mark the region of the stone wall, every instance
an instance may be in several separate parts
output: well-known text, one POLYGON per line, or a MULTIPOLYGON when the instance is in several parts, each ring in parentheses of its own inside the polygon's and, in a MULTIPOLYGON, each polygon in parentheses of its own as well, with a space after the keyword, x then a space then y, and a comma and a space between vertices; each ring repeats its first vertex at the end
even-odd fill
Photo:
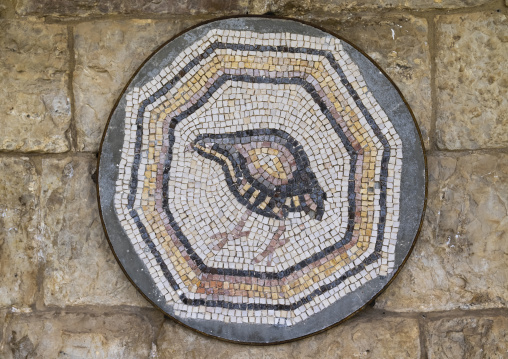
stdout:
POLYGON ((0 358, 15 358, 421 358, 508 358, 508 1, 492 0, 182 0, 178 1, 112 0, 0 0, 0 358), (269 347, 242 346, 207 338, 164 318, 134 288, 118 266, 105 238, 98 213, 95 186, 92 180, 101 136, 110 111, 130 77, 147 56, 168 39, 194 24, 221 16, 248 14, 272 14, 310 21, 357 44, 381 65, 398 85, 414 111, 428 151, 429 182, 428 207, 421 236, 410 259, 392 285, 377 300, 375 304, 347 322, 325 332, 297 342, 269 347))

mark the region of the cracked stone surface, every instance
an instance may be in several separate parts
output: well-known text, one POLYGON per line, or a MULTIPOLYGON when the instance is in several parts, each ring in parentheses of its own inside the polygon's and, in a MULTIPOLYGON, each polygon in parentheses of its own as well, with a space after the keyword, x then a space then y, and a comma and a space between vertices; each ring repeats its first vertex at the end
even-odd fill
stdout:
POLYGON ((478 6, 488 3, 491 0, 436 0, 430 1, 408 0, 333 0, 282 0, 278 1, 262 0, 255 0, 250 3, 250 14, 263 14, 267 12, 272 12, 280 16, 289 15, 305 15, 311 12, 324 16, 335 15, 345 11, 392 9, 413 9, 418 10, 441 9, 448 9, 478 6))
POLYGON ((146 58, 162 44, 170 39, 180 31, 192 25, 196 21, 165 21, 143 20, 128 20, 124 21, 101 21, 84 23, 75 27, 75 44, 76 66, 73 82, 74 86, 76 107, 77 147, 78 151, 88 151, 97 152, 107 120, 117 99, 133 74, 146 58))
POLYGON ((0 18, 10 18, 14 17, 15 11, 15 0, 3 0, 1 4, 0 5, 0 18))
POLYGON ((421 235, 412 254, 396 279, 378 299, 376 306, 384 309, 398 311, 425 311, 458 309, 506 308, 508 301, 508 272, 506 268, 506 261, 508 242, 508 154, 491 154, 453 155, 428 158, 429 172, 429 188, 427 210, 421 235))
POLYGON ((429 359, 440 358, 460 359, 463 358, 503 358, 508 356, 508 318, 501 316, 490 316, 478 318, 473 317, 457 318, 449 318, 432 321, 427 325, 427 350, 429 359))
POLYGON ((67 26, 45 24, 41 23, 0 20, 0 96, 2 100, 0 104, 0 150, 27 152, 65 152, 69 150, 68 131, 71 119, 70 98, 67 86, 69 55, 67 47, 67 26))
POLYGON ((165 321, 157 341, 157 353, 162 358, 223 358, 227 357, 236 358, 302 358, 419 358, 419 333, 417 320, 408 318, 373 317, 367 313, 362 313, 361 315, 343 324, 317 335, 296 342, 274 346, 242 346, 215 340, 193 332, 169 320, 165 321))
POLYGON ((358 46, 378 63, 399 88, 411 107, 421 130, 425 146, 428 147, 431 116, 430 63, 429 47, 427 42, 428 28, 426 20, 409 16, 390 17, 386 15, 381 22, 377 16, 356 16, 348 19, 323 23, 322 25, 358 46))
POLYGON ((438 113, 436 126, 438 147, 451 150, 506 147, 508 143, 508 71, 508 18, 503 13, 484 13, 438 16, 437 29, 439 38, 437 60, 438 113))
POLYGON ((4 344, 4 328, 6 323, 8 312, 8 310, 6 309, 0 309, 0 349, 1 351, 4 344))
POLYGON ((5 325, 5 336, 3 345, 0 349, 0 357, 7 359, 31 358, 148 358, 153 350, 153 343, 156 332, 162 320, 162 315, 151 311, 145 313, 119 312, 67 312, 63 311, 57 314, 52 313, 12 314, 5 325))
POLYGON ((21 15, 64 16, 83 16, 113 14, 132 14, 145 15, 152 14, 191 15, 208 14, 221 15, 246 13, 248 0, 230 0, 226 1, 216 0, 193 0, 171 1, 125 0, 112 0, 108 1, 84 0, 79 1, 53 0, 18 0, 16 6, 16 12, 21 15))
POLYGON ((36 289, 39 243, 40 239, 37 235, 38 219, 40 215, 40 208, 38 199, 40 188, 40 177, 37 172, 36 165, 33 161, 27 158, 0 158, 0 222, 0 277, 2 281, 0 288, 0 307, 14 306, 19 307, 26 307, 33 304, 36 289))
POLYGON ((44 210, 41 221, 44 229, 41 235, 44 245, 43 249, 45 265, 43 285, 45 305, 61 306, 94 304, 99 305, 118 305, 151 306, 137 291, 122 272, 114 257, 105 237, 98 210, 95 186, 91 177, 95 171, 96 159, 92 156, 84 158, 42 159, 41 206, 44 210))

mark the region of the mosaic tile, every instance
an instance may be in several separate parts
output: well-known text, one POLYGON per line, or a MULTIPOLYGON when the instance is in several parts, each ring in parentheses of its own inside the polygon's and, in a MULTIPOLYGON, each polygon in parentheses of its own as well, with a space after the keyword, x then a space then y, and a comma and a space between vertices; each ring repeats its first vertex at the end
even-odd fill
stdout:
MULTIPOLYGON (((396 105, 382 106, 352 55, 350 46, 337 38, 297 23, 280 20, 244 19, 218 21, 194 30, 164 47, 172 59, 160 67, 141 69, 143 80, 134 79, 111 118, 123 126, 123 135, 112 140, 110 123, 101 156, 101 164, 110 142, 115 143, 114 180, 100 180, 99 187, 110 186, 109 202, 112 219, 122 229, 106 229, 117 254, 112 234, 119 231, 138 261, 136 265, 129 264, 119 255, 122 265, 148 274, 148 283, 157 293, 156 303, 169 314, 196 329, 213 334, 216 323, 241 330, 220 337, 244 342, 264 328, 275 330, 264 342, 283 341, 288 335, 275 332, 284 328, 292 339, 319 330, 321 323, 302 330, 304 323, 317 320, 342 302, 349 301, 353 293, 385 283, 393 276, 407 254, 415 236, 423 208, 424 171, 423 148, 411 115, 399 97, 407 118, 394 121, 396 105), (415 215, 400 235, 403 167, 416 171, 415 215), (416 150, 406 159, 404 144, 412 141, 416 150), (292 24, 287 31, 281 31, 288 22, 292 24)), ((365 305, 374 295, 366 295, 343 313, 365 305)), ((333 321, 340 321, 348 315, 340 314, 333 321)))

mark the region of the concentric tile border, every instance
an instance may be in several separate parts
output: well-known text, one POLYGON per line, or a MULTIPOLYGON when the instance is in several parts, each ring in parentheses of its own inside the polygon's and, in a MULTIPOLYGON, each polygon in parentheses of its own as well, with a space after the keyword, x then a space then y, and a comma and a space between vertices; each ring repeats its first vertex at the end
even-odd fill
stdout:
MULTIPOLYGON (((279 322, 271 324, 228 323, 213 319, 198 319, 183 315, 180 311, 175 312, 174 304, 169 303, 160 283, 155 283, 122 226, 115 210, 115 194, 119 176, 118 172, 123 144, 128 94, 134 93, 147 84, 164 68, 179 58, 179 54, 202 38, 216 30, 223 31, 231 30, 235 33, 249 31, 264 34, 281 32, 295 34, 303 40, 305 36, 332 38, 336 37, 314 27, 292 20, 252 17, 219 20, 198 26, 171 40, 143 64, 124 91, 113 111, 103 138, 99 161, 98 192, 102 220, 111 246, 125 273, 145 297, 164 312, 183 324, 203 333, 232 341, 251 343, 274 343, 292 340, 318 332, 342 321, 363 307, 389 284, 409 255, 419 230, 425 206, 426 190, 426 167, 424 151, 419 130, 410 110, 397 88, 370 59, 345 41, 339 38, 342 49, 358 68, 368 89, 389 119, 402 143, 402 164, 400 198, 400 215, 395 252, 391 257, 393 270, 368 281, 358 288, 344 295, 325 309, 287 325, 279 322)), ((151 99, 144 102, 149 106, 151 99)))

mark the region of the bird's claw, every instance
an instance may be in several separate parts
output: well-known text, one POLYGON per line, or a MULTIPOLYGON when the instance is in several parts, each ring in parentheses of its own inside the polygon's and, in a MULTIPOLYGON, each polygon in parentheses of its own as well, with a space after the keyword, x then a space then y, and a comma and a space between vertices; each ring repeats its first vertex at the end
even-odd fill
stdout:
POLYGON ((268 257, 267 266, 271 266, 271 262, 273 255, 274 251, 278 248, 284 246, 288 241, 287 239, 283 239, 273 243, 271 242, 263 252, 259 254, 254 258, 252 262, 253 264, 257 264, 264 260, 264 259, 268 257))
POLYGON ((290 240, 281 238, 286 228, 285 224, 281 224, 276 232, 272 238, 272 239, 264 251, 256 256, 251 263, 255 264, 259 263, 268 257, 267 266, 271 266, 271 261, 273 256, 273 252, 278 248, 283 246, 290 240))

